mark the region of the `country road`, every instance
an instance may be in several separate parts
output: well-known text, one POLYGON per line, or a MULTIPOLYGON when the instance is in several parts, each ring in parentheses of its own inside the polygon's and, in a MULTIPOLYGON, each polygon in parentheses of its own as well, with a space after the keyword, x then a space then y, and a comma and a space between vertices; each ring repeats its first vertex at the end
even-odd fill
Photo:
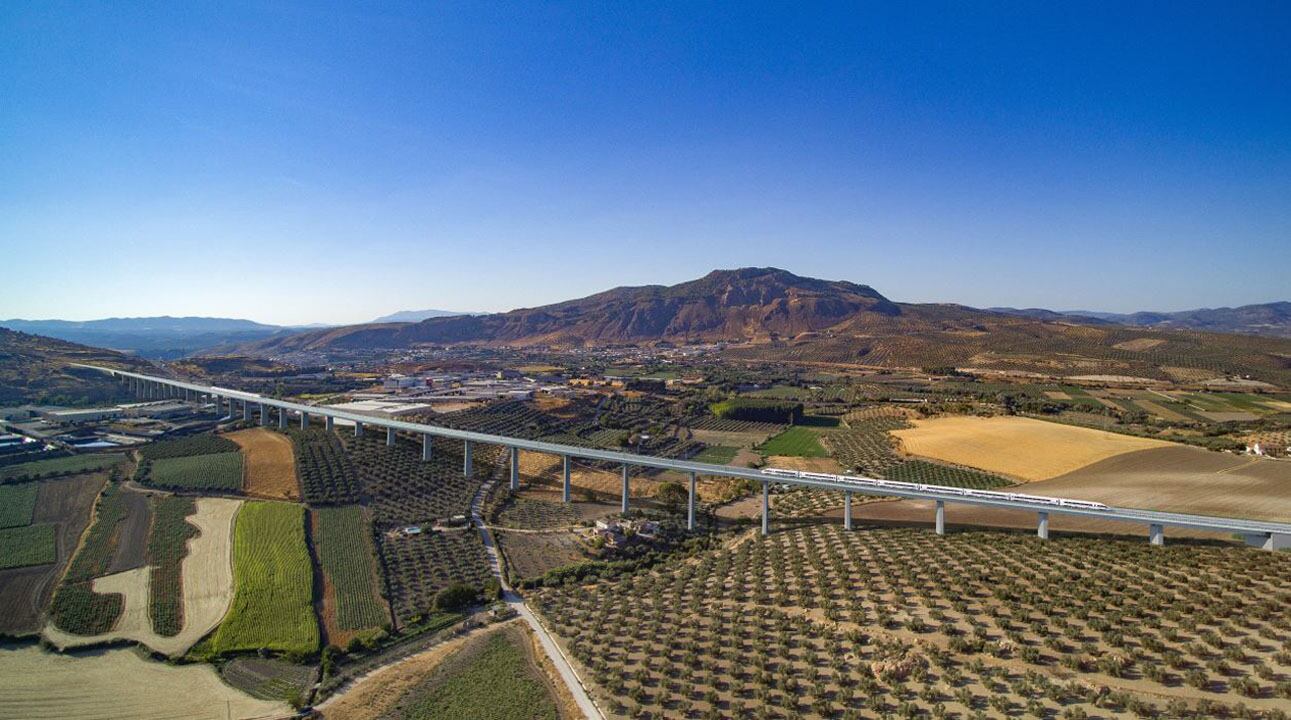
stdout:
POLYGON ((492 479, 483 484, 471 502, 471 514, 473 523, 478 527, 494 574, 499 580, 502 590, 502 599, 524 619, 539 640, 543 648, 564 681, 584 716, 589 720, 604 720, 604 715, 592 700, 577 673, 542 623, 527 606, 522 598, 509 584, 502 567, 500 558, 492 534, 483 517, 482 506, 485 498, 496 480, 492 479))

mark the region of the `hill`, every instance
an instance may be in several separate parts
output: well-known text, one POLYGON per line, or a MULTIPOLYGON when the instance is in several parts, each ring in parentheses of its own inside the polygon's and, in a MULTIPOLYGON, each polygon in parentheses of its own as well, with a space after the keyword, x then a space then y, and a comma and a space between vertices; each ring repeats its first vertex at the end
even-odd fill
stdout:
POLYGON ((97 372, 67 367, 72 362, 97 364, 144 372, 150 371, 150 363, 118 352, 81 345, 57 339, 0 328, 0 406, 16 405, 25 403, 71 405, 91 405, 110 401, 128 399, 118 384, 97 372))
POLYGON ((1032 318, 950 304, 909 304, 892 302, 868 285, 806 278, 773 267, 715 271, 702 278, 672 286, 623 287, 557 304, 490 315, 435 318, 412 324, 359 325, 273 338, 243 346, 237 351, 255 355, 279 355, 459 344, 576 346, 586 344, 638 344, 658 342, 729 342, 724 355, 734 358, 892 367, 962 367, 1055 375, 1123 375, 1164 380, 1247 375, 1279 385, 1291 385, 1291 342, 1282 339, 1133 328, 1084 320, 1032 318))
POLYGON ((1164 329, 1173 329, 1258 335, 1291 338, 1291 302, 1283 301, 1234 307, 1208 308, 1171 312, 1138 312, 1126 314, 1079 310, 1067 311, 1055 311, 1037 308, 1018 309, 1010 308, 992 308, 993 311, 1038 319, 1061 319, 1079 322, 1108 323, 1164 329))
POLYGON ((423 310, 403 310, 377 318, 371 322, 375 324, 388 323, 417 322, 435 317, 450 317, 471 314, 459 312, 433 309, 423 310))
POLYGON ((156 359, 173 359, 219 346, 241 343, 293 332, 292 328, 263 324, 248 320, 226 318, 161 316, 134 318, 111 318, 87 321, 0 319, 0 327, 65 340, 71 342, 129 352, 156 359))

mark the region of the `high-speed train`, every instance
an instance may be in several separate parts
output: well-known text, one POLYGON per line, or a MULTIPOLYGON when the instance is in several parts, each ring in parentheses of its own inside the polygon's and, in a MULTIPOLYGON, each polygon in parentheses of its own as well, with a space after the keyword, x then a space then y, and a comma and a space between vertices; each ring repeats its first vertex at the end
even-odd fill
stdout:
POLYGON ((884 488, 896 490, 929 492, 985 499, 1018 501, 1036 504, 1090 510, 1109 510, 1108 506, 1101 503, 1082 500, 1039 496, 1020 493, 994 491, 924 484, 919 484, 872 478, 773 468, 762 469, 761 474, 774 477, 838 482, 872 488, 884 488))

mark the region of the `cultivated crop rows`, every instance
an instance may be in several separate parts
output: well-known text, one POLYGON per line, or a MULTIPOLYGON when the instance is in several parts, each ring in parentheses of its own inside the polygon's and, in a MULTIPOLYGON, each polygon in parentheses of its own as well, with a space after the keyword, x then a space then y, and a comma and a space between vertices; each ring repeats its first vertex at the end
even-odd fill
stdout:
MULTIPOLYGON (((376 525, 383 527, 400 524, 421 523, 468 512, 470 501, 479 486, 478 479, 464 477, 461 444, 441 440, 436 442, 431 462, 422 460, 420 443, 402 438, 393 446, 386 446, 384 437, 369 434, 359 438, 348 437, 343 440, 351 463, 365 487, 376 525)), ((484 454, 477 446, 473 461, 477 467, 485 462, 484 454)))
POLYGON ((321 429, 289 429, 288 433, 293 442, 297 474, 305 501, 311 504, 352 504, 359 501, 362 491, 360 480, 336 435, 321 429))
POLYGON ((152 443, 144 446, 139 451, 142 458, 149 461, 167 458, 175 458, 207 455, 230 452, 236 452, 240 449, 236 443, 226 438, 209 434, 201 434, 189 437, 152 443))
POLYGON ((432 611, 436 592, 457 582, 480 588, 491 576, 487 555, 478 533, 472 530, 458 530, 407 535, 397 530, 378 534, 378 544, 390 597, 398 623, 405 624, 432 611))
POLYGON ((109 453, 105 454, 79 455, 41 460, 0 467, 0 483, 11 483, 53 478, 95 471, 110 467, 120 462, 124 456, 119 453, 109 453))
POLYGON ((335 593, 337 623, 343 630, 357 630, 382 626, 388 622, 386 607, 375 591, 376 578, 371 528, 359 507, 336 507, 316 510, 316 530, 314 541, 319 561, 335 593))
POLYGON ((123 609, 123 597, 117 594, 103 595, 95 594, 90 587, 93 578, 106 574, 113 559, 117 527, 126 517, 128 508, 124 493, 117 485, 110 485, 101 496, 94 521, 79 550, 72 560, 63 581, 53 599, 50 609, 51 620, 58 628, 73 634, 94 635, 106 632, 115 624, 123 609))
POLYGON ((233 492, 241 490, 243 479, 243 457, 240 451, 236 451, 192 456, 170 456, 143 462, 136 477, 146 484, 181 490, 215 490, 233 492))
POLYGON ((919 460, 910 460, 889 468, 883 477, 895 481, 977 489, 987 489, 1001 487, 1011 484, 1008 480, 996 475, 975 470, 945 465, 919 460))
POLYGON ((542 411, 524 401, 508 401, 483 407, 435 416, 434 424, 450 428, 529 439, 533 439, 568 429, 570 425, 567 420, 542 411))
POLYGON ((580 523, 580 515, 567 504, 532 499, 516 495, 510 495, 502 499, 492 513, 490 523, 505 527, 524 529, 546 529, 572 526, 580 523))
POLYGON ((894 440, 888 433, 893 430, 909 426, 903 417, 880 417, 867 420, 859 420, 849 423, 849 428, 821 435, 821 439, 830 453, 846 471, 882 476, 885 471, 901 462, 894 448, 894 440))
POLYGON ((539 597, 540 609, 601 686, 615 715, 688 717, 690 712, 736 717, 992 717, 1011 715, 1075 718, 1112 713, 1141 717, 1221 717, 1239 714, 1239 701, 1262 700, 1266 717, 1287 717, 1274 707, 1291 696, 1291 556, 1236 547, 1193 544, 1162 548, 1113 539, 1063 538, 1045 542, 1021 533, 975 532, 944 536, 907 529, 871 529, 849 532, 830 524, 783 531, 706 554, 697 562, 675 563, 609 583, 544 590, 539 597))
POLYGON ((778 433, 786 427, 780 424, 711 417, 707 417, 693 423, 691 427, 696 430, 703 430, 723 432, 772 433, 778 433))
POLYGON ((152 567, 150 583, 150 612, 153 630, 160 636, 176 636, 183 628, 183 595, 181 574, 182 562, 187 553, 187 542, 198 534, 197 529, 185 519, 196 511, 195 501, 190 497, 170 496, 155 496, 153 500, 153 520, 147 548, 148 562, 152 567))

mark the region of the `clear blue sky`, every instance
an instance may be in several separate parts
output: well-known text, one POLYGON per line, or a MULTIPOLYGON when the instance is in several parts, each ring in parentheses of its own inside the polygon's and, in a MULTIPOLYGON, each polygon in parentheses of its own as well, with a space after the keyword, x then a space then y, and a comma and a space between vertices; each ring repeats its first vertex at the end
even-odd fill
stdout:
POLYGON ((387 4, 0 2, 0 317, 84 319, 118 315, 203 314, 285 323, 361 321, 402 308, 500 310, 557 301, 624 284, 675 283, 720 267, 775 265, 806 275, 868 283, 895 300, 1112 310, 1171 309, 1291 299, 1291 3, 726 3, 391 3, 387 4))

